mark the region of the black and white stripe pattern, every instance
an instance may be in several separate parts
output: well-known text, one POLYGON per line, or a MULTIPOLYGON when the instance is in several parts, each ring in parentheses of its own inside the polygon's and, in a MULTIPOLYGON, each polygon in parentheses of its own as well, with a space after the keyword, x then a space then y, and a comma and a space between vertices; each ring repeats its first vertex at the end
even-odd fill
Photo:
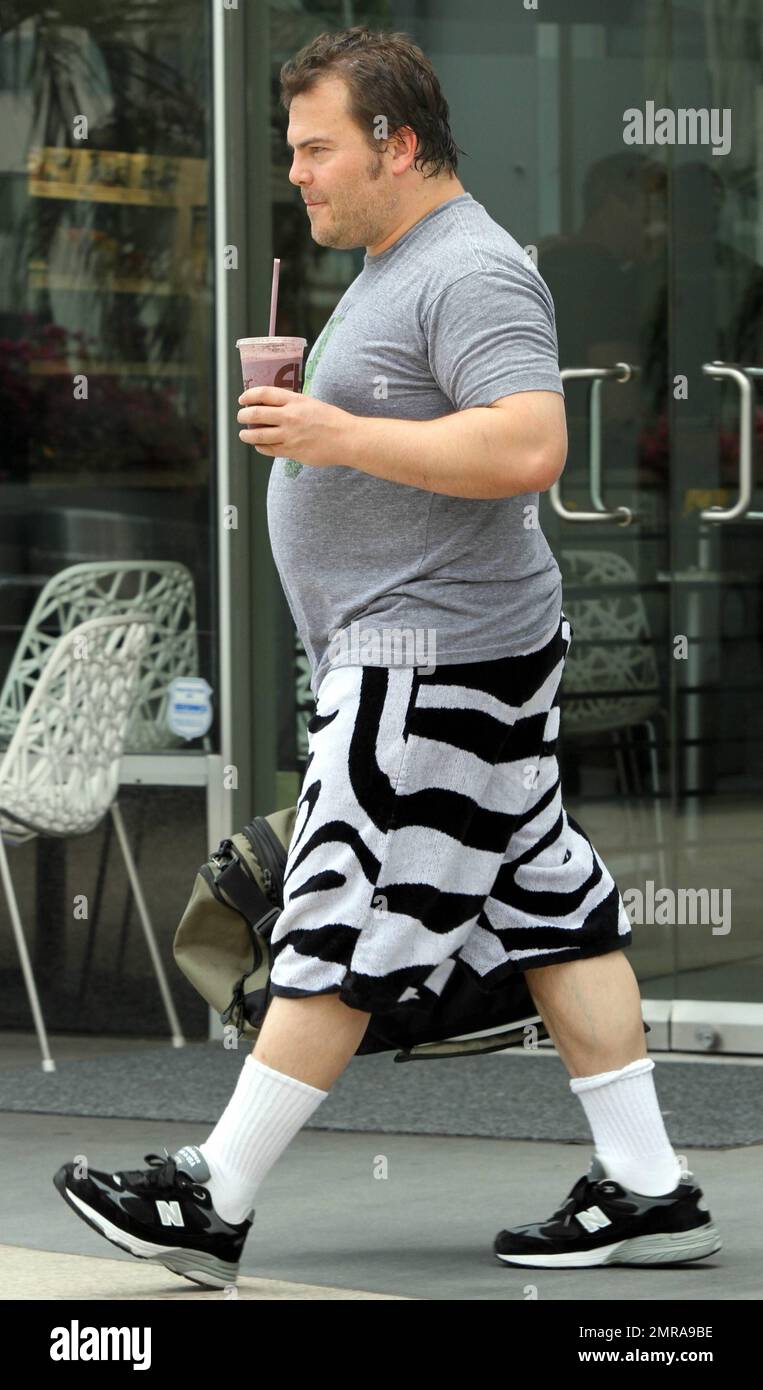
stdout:
POLYGON ((563 808, 556 749, 559 727, 559 689, 572 630, 563 612, 554 634, 533 652, 483 662, 442 666, 427 674, 410 667, 332 667, 320 686, 316 712, 308 725, 309 753, 286 870, 284 907, 271 936, 273 994, 294 997, 337 991, 348 1005, 378 1014, 407 1001, 424 1008, 440 995, 458 956, 487 989, 511 973, 540 965, 596 955, 631 944, 630 922, 615 882, 582 828, 563 808))

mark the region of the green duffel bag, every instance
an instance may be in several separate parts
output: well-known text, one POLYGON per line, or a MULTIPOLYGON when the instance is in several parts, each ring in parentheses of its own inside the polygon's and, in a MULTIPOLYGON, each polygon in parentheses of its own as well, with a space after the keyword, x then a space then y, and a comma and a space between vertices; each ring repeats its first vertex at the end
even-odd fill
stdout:
MULTIPOLYGON (((256 1040, 270 1000, 270 934, 283 906, 284 876, 288 847, 293 833, 297 806, 256 818, 240 832, 223 841, 197 873, 193 891, 174 938, 174 957, 181 971, 218 1014, 222 1023, 235 1025, 238 1036, 256 1040)), ((395 1061, 466 1056, 528 1045, 549 1037, 521 972, 513 975, 491 989, 481 988, 463 963, 458 960, 441 994, 429 1010, 412 1010, 405 1006, 372 1017, 355 1055, 397 1050, 395 1061)))
POLYGON ((259 817, 230 839, 224 839, 197 872, 191 896, 175 934, 173 949, 176 964, 224 1023, 234 1023, 239 1036, 256 1039, 270 998, 269 982, 270 972, 269 935, 283 905, 283 883, 287 849, 291 839, 297 808, 293 806, 264 818, 259 817))

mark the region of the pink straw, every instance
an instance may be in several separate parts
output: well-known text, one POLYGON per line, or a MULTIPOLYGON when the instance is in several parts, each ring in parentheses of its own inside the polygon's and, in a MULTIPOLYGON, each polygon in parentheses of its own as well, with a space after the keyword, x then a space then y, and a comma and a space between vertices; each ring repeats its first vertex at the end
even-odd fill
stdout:
POLYGON ((278 290, 280 270, 280 259, 274 259, 273 270, 270 313, 269 332, 269 336, 274 336, 276 323, 278 290))

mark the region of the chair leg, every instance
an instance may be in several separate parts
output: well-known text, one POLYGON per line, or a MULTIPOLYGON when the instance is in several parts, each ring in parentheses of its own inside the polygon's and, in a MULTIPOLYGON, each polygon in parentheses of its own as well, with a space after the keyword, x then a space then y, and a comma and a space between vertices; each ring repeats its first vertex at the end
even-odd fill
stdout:
POLYGON ((641 868, 640 843, 640 829, 635 816, 631 798, 631 792, 621 740, 622 731, 618 729, 612 729, 610 734, 614 748, 624 808, 626 827, 629 843, 635 853, 636 865, 636 871, 640 878, 641 868))
POLYGON ((110 809, 122 853, 124 859, 138 912, 171 1028, 173 1046, 180 1047, 186 1044, 170 992, 163 966, 156 942, 124 826, 120 807, 114 802, 110 809))
POLYGON ((620 783, 621 795, 627 800, 629 793, 629 788, 625 765, 619 739, 619 731, 613 729, 609 731, 614 750, 616 763, 620 783))
POLYGON ((89 981, 97 927, 99 922, 107 867, 113 829, 111 819, 104 822, 104 833, 92 910, 78 996, 78 1005, 82 1006, 89 981))
MULTIPOLYGON (((117 973, 121 972, 123 965, 127 942, 129 927, 134 901, 133 895, 128 891, 126 896, 122 919, 116 967, 117 973)), ((147 799, 144 795, 140 800, 138 806, 137 828, 134 834, 132 851, 137 873, 142 848, 147 811, 147 799)))
POLYGON ((665 842, 660 794, 661 789, 660 785, 659 766, 657 749, 656 726, 652 719, 646 719, 644 723, 649 735, 650 744, 649 751, 654 803, 655 827, 658 849, 658 855, 662 884, 667 885, 666 869, 664 847, 665 842))
POLYGON ((646 818, 647 836, 648 834, 648 816, 645 801, 645 787, 641 772, 638 754, 640 746, 636 739, 635 732, 639 725, 630 725, 623 731, 626 740, 629 760, 632 772, 636 798, 635 805, 636 816, 639 827, 639 840, 642 835, 642 824, 646 818))
POLYGON ((42 1055, 42 1070, 48 1072, 56 1071, 56 1065, 50 1054, 46 1032, 30 959, 28 952, 4 843, 0 833, 0 875, 2 879, 27 991, 42 1055))
POLYGON ((633 776, 633 784, 636 797, 639 798, 643 795, 643 785, 633 733, 634 726, 627 726, 623 731, 629 760, 633 776))

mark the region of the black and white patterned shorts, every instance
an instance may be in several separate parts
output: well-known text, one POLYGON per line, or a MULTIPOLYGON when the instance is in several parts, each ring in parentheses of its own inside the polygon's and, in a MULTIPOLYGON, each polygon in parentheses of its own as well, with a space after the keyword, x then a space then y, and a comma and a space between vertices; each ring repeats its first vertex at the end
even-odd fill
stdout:
POLYGON ((283 910, 271 935, 271 992, 295 998, 336 991, 348 1006, 380 1014, 410 1000, 412 1007, 432 1007, 459 958, 486 990, 517 971, 606 953, 631 944, 631 925, 616 884, 581 826, 564 810, 556 750, 559 728, 559 689, 573 630, 562 610, 556 631, 534 650, 494 660, 425 668, 359 665, 330 668, 319 689, 316 710, 308 725, 308 757, 286 869, 283 910))

